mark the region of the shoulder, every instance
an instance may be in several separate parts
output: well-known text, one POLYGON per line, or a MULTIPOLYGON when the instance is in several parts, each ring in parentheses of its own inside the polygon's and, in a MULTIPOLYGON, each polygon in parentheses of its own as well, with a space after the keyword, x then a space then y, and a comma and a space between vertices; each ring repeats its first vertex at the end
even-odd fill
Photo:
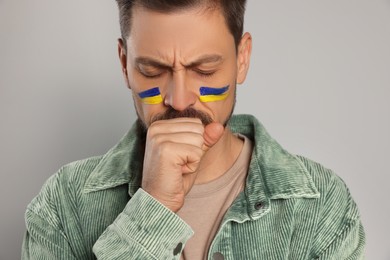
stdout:
MULTIPOLYGON (((332 170, 319 163, 305 157, 299 155, 295 157, 297 157, 303 164, 307 170, 316 187, 320 193, 323 200, 329 203, 336 202, 332 200, 338 200, 338 204, 342 201, 352 203, 352 197, 350 191, 347 186, 343 179, 332 170)), ((350 217, 357 217, 356 215, 350 217)))
POLYGON ((343 251, 347 254, 352 255, 356 249, 362 250, 365 240, 364 231, 361 224, 360 215, 358 208, 345 182, 335 173, 331 170, 316 162, 301 156, 296 157, 304 164, 320 194, 318 202, 317 228, 315 238, 313 244, 313 248, 317 256, 329 254, 338 254, 343 251))
MULTIPOLYGON (((346 214, 345 217, 346 219, 355 220, 360 217, 356 204, 353 199, 349 189, 346 184, 341 177, 337 175, 334 171, 326 167, 319 163, 302 156, 296 156, 303 164, 308 171, 314 183, 320 194, 321 203, 328 208, 333 208, 331 215, 332 214, 346 214)), ((324 211, 323 214, 327 214, 324 211)))
POLYGON ((47 221, 52 221, 55 226, 56 219, 49 212, 57 211, 59 206, 66 200, 71 201, 77 197, 82 191, 85 183, 88 178, 100 161, 103 156, 96 156, 85 159, 72 162, 63 166, 54 174, 47 179, 37 196, 33 199, 27 207, 26 217, 30 214, 38 215, 44 218, 48 217, 47 221))

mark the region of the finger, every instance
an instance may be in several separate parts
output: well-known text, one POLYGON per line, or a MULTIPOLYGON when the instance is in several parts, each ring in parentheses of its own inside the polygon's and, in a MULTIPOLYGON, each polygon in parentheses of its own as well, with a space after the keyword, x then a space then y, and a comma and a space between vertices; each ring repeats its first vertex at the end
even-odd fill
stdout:
POLYGON ((166 152, 162 151, 162 156, 172 159, 173 166, 180 167, 181 169, 181 173, 184 174, 195 173, 198 168, 201 159, 203 154, 203 150, 199 147, 194 146, 189 144, 185 144, 169 143, 170 142, 163 144, 166 152))
POLYGON ((198 118, 180 117, 178 118, 174 118, 170 119, 160 120, 153 122, 152 125, 155 124, 169 124, 186 123, 197 123, 202 124, 202 121, 198 118))
POLYGON ((177 132, 179 133, 161 134, 157 134, 153 136, 153 138, 148 140, 148 145, 159 146, 163 144, 163 143, 170 142, 180 144, 184 144, 196 146, 196 147, 201 148, 204 143, 204 141, 203 134, 199 133, 187 132, 177 132))
POLYGON ((182 122, 177 122, 173 123, 169 122, 162 122, 154 124, 151 125, 148 130, 148 134, 149 136, 153 136, 157 134, 167 134, 181 132, 189 132, 196 133, 202 135, 203 135, 204 131, 204 127, 202 123, 200 121, 196 122, 197 121, 189 122, 184 121, 182 122))
POLYGON ((204 144, 202 149, 206 152, 208 150, 219 141, 219 140, 222 136, 224 131, 224 127, 219 123, 213 122, 205 127, 203 136, 204 140, 204 144))
POLYGON ((159 161, 164 165, 175 168, 178 166, 182 166, 188 163, 192 163, 200 161, 200 160, 203 155, 203 150, 199 147, 189 144, 180 144, 173 142, 165 142, 160 145, 157 152, 159 156, 159 161))

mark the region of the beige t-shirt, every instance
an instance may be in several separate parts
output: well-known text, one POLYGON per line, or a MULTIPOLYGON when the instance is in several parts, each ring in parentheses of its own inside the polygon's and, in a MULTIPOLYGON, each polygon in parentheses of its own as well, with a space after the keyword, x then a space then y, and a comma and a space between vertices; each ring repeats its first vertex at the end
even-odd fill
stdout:
POLYGON ((208 183, 196 185, 194 185, 186 197, 184 205, 177 213, 184 221, 190 225, 194 232, 194 236, 188 240, 182 253, 181 259, 192 260, 201 260, 206 259, 209 247, 221 223, 222 219, 226 212, 240 192, 243 191, 252 151, 252 144, 250 140, 244 136, 238 135, 244 142, 243 147, 237 159, 230 169, 224 174, 218 178, 208 183))

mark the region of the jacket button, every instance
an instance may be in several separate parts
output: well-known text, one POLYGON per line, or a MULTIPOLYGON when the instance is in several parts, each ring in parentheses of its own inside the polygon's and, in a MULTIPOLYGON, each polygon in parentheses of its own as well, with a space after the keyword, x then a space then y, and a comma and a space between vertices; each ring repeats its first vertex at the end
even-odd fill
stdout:
POLYGON ((219 252, 217 252, 213 254, 213 259, 216 260, 224 260, 224 256, 219 252))
POLYGON ((255 204, 255 208, 256 210, 260 210, 263 206, 263 203, 261 202, 256 202, 255 204))
POLYGON ((180 242, 176 247, 173 252, 174 255, 176 255, 180 253, 182 249, 183 244, 180 242))

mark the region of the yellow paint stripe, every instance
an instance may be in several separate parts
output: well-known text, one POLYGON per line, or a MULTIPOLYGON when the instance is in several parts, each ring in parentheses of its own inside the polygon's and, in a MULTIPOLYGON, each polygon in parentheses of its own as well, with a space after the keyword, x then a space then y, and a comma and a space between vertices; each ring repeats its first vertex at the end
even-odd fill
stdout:
POLYGON ((224 93, 226 94, 218 95, 210 95, 200 96, 199 98, 201 102, 212 102, 224 100, 227 98, 228 94, 229 93, 224 93))
POLYGON ((143 98, 141 99, 143 103, 148 104, 159 104, 163 102, 162 96, 160 95, 158 95, 156 96, 143 98))

